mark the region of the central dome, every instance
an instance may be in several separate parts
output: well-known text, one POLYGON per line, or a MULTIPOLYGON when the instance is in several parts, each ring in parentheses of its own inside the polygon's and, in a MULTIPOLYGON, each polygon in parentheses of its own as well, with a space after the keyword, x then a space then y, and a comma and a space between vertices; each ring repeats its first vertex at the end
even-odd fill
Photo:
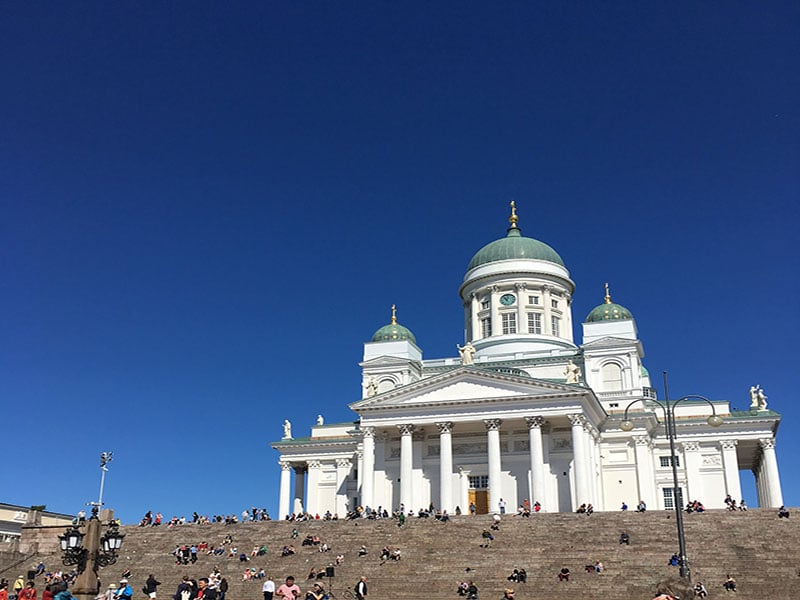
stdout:
POLYGON ((506 237, 494 241, 484 246, 474 255, 469 264, 467 270, 489 263, 506 260, 521 259, 530 259, 546 261, 565 267, 563 260, 553 248, 541 241, 521 235, 521 231, 514 222, 509 229, 506 237))

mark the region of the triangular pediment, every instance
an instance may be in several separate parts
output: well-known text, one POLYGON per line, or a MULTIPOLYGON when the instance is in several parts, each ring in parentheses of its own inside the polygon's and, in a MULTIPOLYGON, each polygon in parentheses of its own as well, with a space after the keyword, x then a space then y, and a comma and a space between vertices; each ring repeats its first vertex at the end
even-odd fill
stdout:
POLYGON ((409 359, 383 355, 358 363, 363 368, 390 367, 400 365, 406 365, 417 362, 409 359))
POLYGON ((422 380, 351 404, 351 408, 356 411, 442 404, 460 404, 478 402, 495 401, 501 399, 529 399, 533 397, 576 397, 591 393, 590 389, 579 386, 562 384, 515 375, 502 374, 469 367, 462 367, 449 372, 422 380))
POLYGON ((624 338, 610 337, 604 337, 584 344, 580 347, 589 349, 596 348, 634 346, 638 344, 638 340, 624 338))

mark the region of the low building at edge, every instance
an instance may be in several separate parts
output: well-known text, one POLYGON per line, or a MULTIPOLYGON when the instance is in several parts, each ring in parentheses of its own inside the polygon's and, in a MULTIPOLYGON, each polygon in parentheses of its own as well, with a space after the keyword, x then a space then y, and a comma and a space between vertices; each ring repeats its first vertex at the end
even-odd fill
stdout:
MULTIPOLYGON (((475 504, 479 513, 498 512, 501 500, 510 512, 525 502, 539 502, 546 512, 566 512, 590 502, 596 510, 618 510, 624 501, 633 507, 642 499, 649 509, 673 509, 675 497, 668 439, 665 434, 663 410, 653 402, 657 395, 642 361, 644 352, 633 314, 609 296, 584 319, 582 344, 573 341, 571 302, 575 286, 560 255, 545 243, 522 235, 513 203, 507 235, 480 248, 469 263, 459 293, 464 305, 466 343, 455 357, 425 359, 413 333, 398 322, 393 306, 391 322, 377 330, 363 350, 361 399, 349 405, 358 417, 351 423, 323 424, 321 416, 308 437, 293 438, 289 421, 284 424, 284 438, 271 444, 280 454, 279 517, 296 512, 344 514, 356 507, 415 510, 432 505, 451 514, 475 504), (625 408, 638 399, 628 412, 635 429, 624 432, 620 426, 625 408)), ((753 389, 751 410, 733 412, 728 401, 712 400, 716 413, 725 420, 721 428, 710 427, 711 405, 701 400, 684 400, 675 406, 678 474, 683 501, 700 500, 708 508, 722 508, 726 495, 741 500, 740 469, 754 472, 759 507, 778 507, 783 501, 774 443, 781 415, 766 408, 765 397, 753 389)))

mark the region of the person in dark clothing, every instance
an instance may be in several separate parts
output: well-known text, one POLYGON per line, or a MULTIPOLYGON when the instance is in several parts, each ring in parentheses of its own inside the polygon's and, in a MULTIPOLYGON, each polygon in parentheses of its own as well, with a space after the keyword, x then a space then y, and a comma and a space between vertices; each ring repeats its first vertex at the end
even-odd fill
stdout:
POLYGON ((157 586, 161 585, 161 583, 155 579, 154 575, 150 574, 145 582, 144 591, 147 596, 152 599, 156 599, 157 595, 157 586))
POLYGON ((367 580, 366 576, 361 576, 360 581, 356 584, 354 589, 357 600, 365 600, 368 593, 367 586, 367 580))

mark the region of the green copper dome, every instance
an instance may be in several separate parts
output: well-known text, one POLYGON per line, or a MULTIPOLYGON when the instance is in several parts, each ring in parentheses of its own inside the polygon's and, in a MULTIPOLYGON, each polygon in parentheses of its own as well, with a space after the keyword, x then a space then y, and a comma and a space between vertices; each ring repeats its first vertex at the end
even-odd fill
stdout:
POLYGON ((522 236, 519 228, 513 226, 508 229, 508 233, 506 237, 494 241, 486 245, 475 254, 468 265, 467 271, 484 264, 505 260, 516 259, 533 259, 546 261, 565 266, 563 260, 553 248, 538 240, 522 236))
POLYGON ((608 285, 606 283, 606 289, 605 302, 597 306, 589 313, 585 321, 587 323, 614 320, 629 320, 633 319, 632 313, 625 307, 612 302, 609 292, 608 285))
POLYGON ((408 340, 416 344, 416 339, 413 333, 407 328, 399 324, 396 317, 396 308, 393 304, 391 322, 377 330, 372 337, 370 341, 375 342, 408 340))

